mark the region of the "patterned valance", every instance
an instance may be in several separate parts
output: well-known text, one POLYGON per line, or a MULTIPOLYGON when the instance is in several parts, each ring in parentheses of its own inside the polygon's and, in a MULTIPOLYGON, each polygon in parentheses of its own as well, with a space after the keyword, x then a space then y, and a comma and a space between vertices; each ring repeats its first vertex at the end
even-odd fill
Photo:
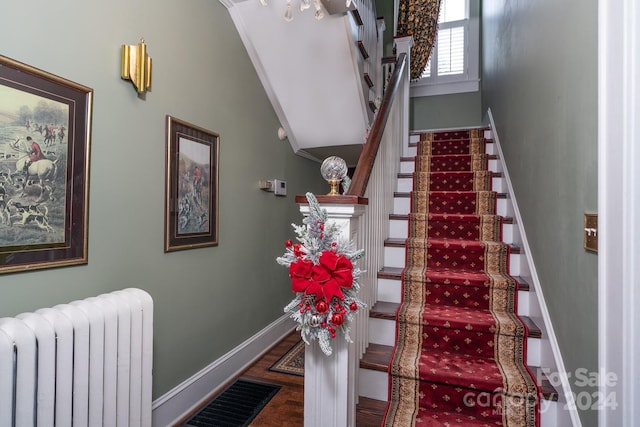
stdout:
POLYGON ((410 66, 410 80, 417 80, 422 74, 425 69, 434 44, 437 33, 438 23, 438 18, 441 0, 400 0, 399 7, 397 33, 397 37, 412 36, 414 43, 411 51, 410 66))

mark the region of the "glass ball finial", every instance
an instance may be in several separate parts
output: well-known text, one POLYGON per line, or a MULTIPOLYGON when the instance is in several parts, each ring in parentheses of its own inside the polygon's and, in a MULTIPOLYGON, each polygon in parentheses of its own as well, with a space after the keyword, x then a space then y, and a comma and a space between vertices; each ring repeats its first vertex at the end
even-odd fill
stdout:
POLYGON ((340 183, 347 175, 348 169, 346 163, 342 158, 335 156, 330 156, 323 161, 320 170, 322 176, 330 185, 331 189, 328 195, 339 195, 338 188, 340 183))

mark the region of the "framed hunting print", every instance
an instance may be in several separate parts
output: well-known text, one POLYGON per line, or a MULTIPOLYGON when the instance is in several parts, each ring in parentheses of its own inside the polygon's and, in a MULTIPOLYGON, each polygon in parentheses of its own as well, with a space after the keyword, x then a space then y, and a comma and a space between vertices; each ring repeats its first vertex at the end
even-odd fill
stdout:
POLYGON ((218 245, 218 189, 219 135, 215 133, 167 115, 166 121, 167 139, 166 165, 165 226, 165 252, 218 245))
POLYGON ((0 273, 14 272, 87 263, 88 193, 89 189, 88 174, 93 90, 89 88, 0 55, 0 273))

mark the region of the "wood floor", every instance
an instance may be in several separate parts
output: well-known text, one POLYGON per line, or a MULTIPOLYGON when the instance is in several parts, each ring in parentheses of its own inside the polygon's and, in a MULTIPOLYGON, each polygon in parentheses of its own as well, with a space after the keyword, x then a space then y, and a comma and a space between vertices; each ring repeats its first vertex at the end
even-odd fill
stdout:
MULTIPOLYGON (((243 379, 280 385, 282 387, 252 422, 249 426, 256 427, 300 427, 304 425, 304 377, 269 371, 270 367, 296 343, 300 340, 299 332, 294 331, 275 346, 239 377, 243 379)), ((384 408, 379 402, 361 397, 357 410, 357 427, 376 427, 380 425, 384 408)))
POLYGON ((240 377, 244 379, 279 384, 281 388, 254 420, 250 425, 257 427, 294 427, 303 426, 304 394, 304 378, 300 376, 285 374, 267 370, 300 339, 299 331, 291 334, 269 351, 240 377))

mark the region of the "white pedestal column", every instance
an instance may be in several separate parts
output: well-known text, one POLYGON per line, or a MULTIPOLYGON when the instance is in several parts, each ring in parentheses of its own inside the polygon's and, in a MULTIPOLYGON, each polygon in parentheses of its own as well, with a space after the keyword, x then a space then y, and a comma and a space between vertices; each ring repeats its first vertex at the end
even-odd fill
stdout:
MULTIPOLYGON (((348 343, 340 332, 332 342, 332 355, 328 356, 323 353, 316 340, 306 347, 305 356, 304 391, 304 427, 355 427, 355 409, 357 401, 357 376, 359 360, 356 356, 355 343, 348 343)), ((327 211, 328 221, 337 224, 340 228, 340 237, 347 240, 357 241, 356 237, 358 218, 365 210, 365 205, 350 205, 344 204, 334 205, 320 204, 327 211)), ((301 205, 300 210, 305 216, 309 213, 309 205, 301 205)), ((354 322, 351 323, 352 339, 356 340, 352 333, 356 330, 354 322)))

